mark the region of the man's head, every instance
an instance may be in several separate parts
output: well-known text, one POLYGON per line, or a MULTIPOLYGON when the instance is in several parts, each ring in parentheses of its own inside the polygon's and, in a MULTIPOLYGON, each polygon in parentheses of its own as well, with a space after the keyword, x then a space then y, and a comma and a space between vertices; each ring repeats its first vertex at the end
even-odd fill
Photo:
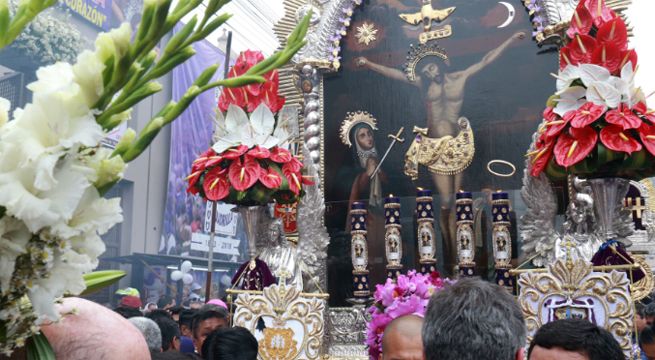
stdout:
POLYGON ((255 337, 246 329, 242 327, 236 327, 226 328, 220 328, 212 332, 208 337, 202 349, 205 359, 243 360, 256 360, 258 352, 258 343, 255 337))
POLYGON ((168 310, 170 308, 174 307, 176 304, 175 299, 170 296, 166 295, 162 295, 157 302, 157 307, 160 309, 168 310))
POLYGON ((382 348, 383 360, 423 360, 423 343, 421 337, 421 332, 424 319, 416 315, 406 315, 397 318, 388 324, 384 331, 382 343, 382 348))
POLYGON ((426 78, 432 81, 439 82, 442 76, 441 73, 439 66, 436 62, 432 61, 423 66, 421 69, 421 74, 426 78))
POLYGON ((197 310, 189 309, 184 309, 180 312, 178 322, 182 336, 192 338, 192 328, 194 315, 196 314, 197 310))
POLYGON ((180 335, 181 337, 179 326, 170 318, 159 317, 154 319, 153 319, 159 327, 161 332, 162 344, 162 351, 167 351, 171 350, 175 351, 179 351, 180 347, 180 335))
POLYGON ((422 330, 425 359, 430 360, 450 359, 467 360, 506 360, 523 359, 523 348, 526 338, 526 329, 521 311, 514 299, 506 290, 497 285, 477 279, 459 279, 455 284, 435 293, 429 302, 422 330))
POLYGON ((578 319, 566 319, 552 322, 544 325, 538 330, 533 339, 528 352, 529 360, 548 360, 552 359, 563 360, 625 360, 620 346, 609 332, 586 320, 578 319))
POLYGON ((202 345, 208 335, 213 331, 219 328, 228 326, 228 315, 227 310, 219 307, 208 309, 201 309, 194 315, 192 325, 192 332, 194 344, 197 352, 201 353, 202 345))
POLYGON ((142 334, 146 341, 149 350, 154 353, 162 351, 162 335, 158 325, 152 320, 144 317, 133 317, 127 320, 132 323, 142 334))
POLYGON ((651 326, 655 321, 655 303, 651 302, 650 304, 644 305, 640 303, 636 303, 636 310, 635 323, 637 330, 641 332, 646 326, 651 326))
POLYGON ((66 360, 85 359, 146 359, 150 357, 146 342, 140 332, 122 316, 96 303, 80 298, 69 297, 62 300, 62 304, 58 306, 60 313, 70 313, 74 310, 77 312, 73 315, 66 315, 60 322, 42 326, 42 330, 53 348, 56 359, 66 360), (120 336, 107 336, 107 334, 120 334, 120 336))
POLYGON ((643 355, 649 360, 655 360, 655 329, 651 326, 647 326, 639 333, 639 344, 643 355))

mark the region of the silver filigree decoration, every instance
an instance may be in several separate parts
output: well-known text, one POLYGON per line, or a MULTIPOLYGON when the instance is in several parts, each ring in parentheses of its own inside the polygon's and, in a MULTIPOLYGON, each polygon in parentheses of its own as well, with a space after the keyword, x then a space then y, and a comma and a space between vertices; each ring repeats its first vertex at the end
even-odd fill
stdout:
POLYGON ((358 305, 357 306, 341 308, 330 308, 328 313, 327 326, 330 359, 368 359, 368 353, 364 344, 365 340, 366 325, 368 314, 364 306, 358 305))
MULTIPOLYGON (((301 261, 301 269, 309 278, 304 281, 306 292, 311 292, 325 290, 327 277, 326 267, 327 249, 330 239, 326 229, 322 222, 324 217, 325 207, 323 194, 318 185, 318 181, 314 180, 317 184, 305 187, 305 196, 299 201, 297 220, 299 236, 298 250, 301 261)), ((305 167, 309 170, 307 174, 315 179, 318 179, 317 167, 312 162, 308 154, 309 150, 305 147, 303 148, 305 167)))
POLYGON ((301 90, 304 98, 304 107, 303 111, 304 121, 304 136, 305 144, 309 151, 307 158, 312 160, 313 164, 319 165, 321 157, 320 151, 321 147, 321 114, 320 90, 321 76, 319 71, 312 65, 306 64, 301 68, 298 86, 301 90))

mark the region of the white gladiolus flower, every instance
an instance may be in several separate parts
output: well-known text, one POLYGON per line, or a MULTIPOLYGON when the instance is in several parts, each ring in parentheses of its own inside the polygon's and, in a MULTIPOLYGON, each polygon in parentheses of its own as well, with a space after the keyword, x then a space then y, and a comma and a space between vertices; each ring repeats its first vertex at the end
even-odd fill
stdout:
POLYGON ((0 288, 4 294, 10 290, 10 282, 14 269, 17 256, 26 252, 26 246, 31 237, 31 234, 22 222, 10 216, 5 216, 0 219, 0 288))
POLYGON ((79 55, 77 59, 77 63, 73 66, 72 70, 74 74, 74 80, 82 87, 82 91, 86 98, 86 103, 88 107, 92 107, 103 93, 103 78, 102 73, 105 69, 105 65, 93 52, 86 50, 79 55))

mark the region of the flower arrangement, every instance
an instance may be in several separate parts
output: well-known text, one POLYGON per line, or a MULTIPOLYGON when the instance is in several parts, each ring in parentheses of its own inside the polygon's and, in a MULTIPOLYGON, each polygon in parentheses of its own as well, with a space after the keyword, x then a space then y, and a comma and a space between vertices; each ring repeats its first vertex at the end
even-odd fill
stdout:
MULTIPOLYGON (((133 37, 129 24, 99 35, 93 51, 87 50, 79 54, 74 64, 60 62, 37 70, 37 80, 27 86, 33 93, 33 102, 13 112, 13 120, 9 121, 9 102, 0 98, 0 352, 9 355, 31 338, 34 351, 45 351, 36 358, 54 358, 43 335, 37 334, 42 321, 61 319, 53 304, 63 295, 78 295, 88 286, 95 288, 102 285, 107 276, 90 272, 98 265, 98 257, 106 249, 100 236, 122 220, 119 198, 106 199, 102 196, 122 178, 126 164, 140 155, 163 127, 176 119, 200 93, 220 86, 227 88, 265 81, 263 75, 283 65, 304 45, 309 16, 304 19, 289 37, 286 47, 239 76, 211 82, 218 65, 207 68, 178 102, 170 101, 138 134, 132 129, 128 129, 114 150, 103 148, 99 143, 109 132, 127 120, 134 105, 163 88, 156 80, 194 55, 193 44, 205 38, 226 21, 230 15, 213 16, 228 0, 209 0, 200 22, 195 16, 156 53, 155 48, 180 20, 204 2, 200 0, 181 1, 171 9, 172 0, 145 0, 142 21, 133 37)), ((20 0, 16 14, 11 16, 6 1, 0 1, 0 48, 9 45, 38 13, 55 4, 56 0, 20 0)))
POLYGON ((438 272, 433 272, 427 276, 412 270, 405 275, 399 275, 395 281, 389 277, 384 285, 376 285, 376 290, 374 295, 375 303, 367 310, 371 315, 371 319, 367 324, 367 343, 370 359, 380 359, 382 352, 382 339, 386 326, 397 317, 414 314, 423 317, 430 298, 434 292, 441 290, 447 284, 453 283, 448 279, 442 279, 438 272))
POLYGON ((655 113, 647 108, 644 95, 640 88, 635 87, 634 78, 637 65, 637 53, 629 47, 625 22, 600 0, 581 0, 576 9, 567 32, 568 42, 560 51, 560 70, 557 79, 557 92, 549 99, 534 149, 528 154, 531 158, 530 172, 533 177, 543 172, 552 180, 562 180, 568 173, 586 177, 603 177, 612 176, 638 179, 655 174, 655 113))
MULTIPOLYGON (((219 97, 218 106, 219 126, 214 136, 216 142, 195 160, 191 169, 192 173, 188 177, 188 192, 199 195, 206 200, 219 201, 241 205, 263 205, 275 200, 279 203, 293 203, 303 194, 302 185, 314 184, 308 177, 302 175, 303 162, 282 146, 290 141, 291 135, 285 130, 287 124, 277 123, 275 114, 284 106, 285 98, 278 95, 279 77, 276 69, 264 75, 265 82, 224 90, 219 97)), ((260 64, 265 59, 260 51, 244 51, 237 59, 235 64, 228 73, 229 77, 240 76, 260 64)))

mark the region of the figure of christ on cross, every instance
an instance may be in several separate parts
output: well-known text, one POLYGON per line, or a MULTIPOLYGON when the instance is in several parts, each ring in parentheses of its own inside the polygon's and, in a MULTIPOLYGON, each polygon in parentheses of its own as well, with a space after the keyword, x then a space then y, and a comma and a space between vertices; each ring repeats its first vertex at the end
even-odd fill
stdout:
MULTIPOLYGON (((445 136, 457 137, 459 131, 458 122, 463 104, 466 84, 467 80, 497 59, 509 47, 511 43, 525 38, 525 32, 517 32, 497 47, 489 52, 478 62, 463 70, 446 73, 438 66, 435 55, 435 61, 430 61, 422 67, 415 81, 409 81, 403 71, 373 62, 364 57, 358 57, 355 62, 357 66, 371 70, 386 77, 411 84, 420 90, 426 106, 428 134, 429 138, 441 138, 445 136)), ((451 209, 454 200, 452 195, 462 187, 462 172, 452 175, 430 174, 439 194, 441 205, 440 223, 444 239, 445 263, 447 273, 451 274, 457 261, 454 213, 451 209)))

